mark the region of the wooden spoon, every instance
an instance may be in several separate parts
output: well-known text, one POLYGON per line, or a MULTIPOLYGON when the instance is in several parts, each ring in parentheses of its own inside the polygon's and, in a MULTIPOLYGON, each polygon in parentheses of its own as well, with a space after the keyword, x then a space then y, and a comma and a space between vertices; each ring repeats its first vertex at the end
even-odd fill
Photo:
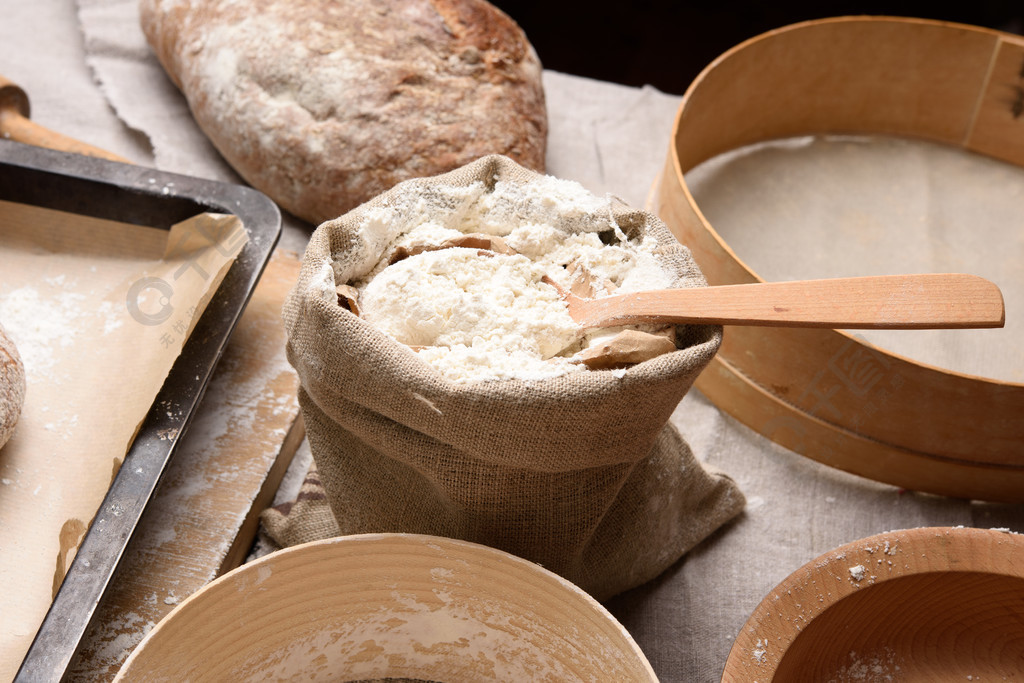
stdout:
POLYGON ((126 159, 102 149, 74 139, 48 129, 29 120, 30 109, 28 96, 20 86, 0 75, 0 137, 27 144, 126 163, 131 163, 126 159))
POLYGON ((1003 327, 1004 307, 1001 292, 995 284, 980 277, 964 274, 908 274, 746 284, 636 292, 594 299, 582 299, 547 279, 567 301, 570 315, 584 328, 642 324, 662 324, 685 323, 847 329, 922 329, 1003 327))

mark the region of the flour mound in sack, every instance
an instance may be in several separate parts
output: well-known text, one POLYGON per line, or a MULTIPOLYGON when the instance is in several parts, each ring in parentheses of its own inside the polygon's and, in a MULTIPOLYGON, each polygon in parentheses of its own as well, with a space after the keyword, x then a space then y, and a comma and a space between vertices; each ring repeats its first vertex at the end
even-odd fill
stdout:
MULTIPOLYGON (((357 283, 361 313, 366 320, 395 339, 416 349, 420 357, 452 380, 540 379, 588 369, 580 355, 619 333, 623 328, 583 331, 570 316, 565 302, 551 280, 566 290, 584 288, 586 296, 669 287, 672 278, 656 263, 654 239, 629 240, 610 217, 610 199, 596 197, 574 182, 548 177, 531 184, 499 182, 489 192, 479 181, 466 191, 460 188, 438 188, 459 201, 445 212, 418 207, 399 218, 385 210, 377 218, 390 234, 402 230, 370 275, 357 283), (477 248, 459 246, 467 235, 497 236, 499 247, 477 248), (588 216, 584 230, 575 233, 557 225, 562 215, 588 216)), ((369 233, 375 230, 373 217, 365 225, 369 233)), ((395 202, 402 206, 414 204, 411 199, 395 202)), ((675 347, 662 336, 660 340, 671 349, 675 347)), ((648 326, 643 328, 653 335, 657 329, 648 326)))

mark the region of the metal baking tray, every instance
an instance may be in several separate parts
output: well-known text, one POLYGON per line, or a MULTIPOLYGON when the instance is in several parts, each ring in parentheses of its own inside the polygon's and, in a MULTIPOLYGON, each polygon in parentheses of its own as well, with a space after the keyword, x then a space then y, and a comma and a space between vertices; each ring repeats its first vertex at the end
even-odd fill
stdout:
POLYGON ((14 680, 19 682, 62 681, 112 577, 125 548, 165 468, 187 428, 233 331, 281 234, 281 213, 270 199, 253 189, 0 140, 0 199, 138 225, 163 229, 205 211, 237 215, 250 237, 210 301, 166 379, 125 458, 14 680))

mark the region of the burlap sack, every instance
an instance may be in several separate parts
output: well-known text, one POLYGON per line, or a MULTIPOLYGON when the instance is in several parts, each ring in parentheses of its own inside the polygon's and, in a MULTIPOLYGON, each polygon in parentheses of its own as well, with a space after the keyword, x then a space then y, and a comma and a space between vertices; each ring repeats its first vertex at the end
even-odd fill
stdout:
MULTIPOLYGON (((442 188, 463 188, 479 180, 491 189, 497 180, 527 184, 542 178, 504 157, 490 156, 441 176, 409 181, 315 230, 307 248, 300 277, 285 306, 289 358, 301 381, 299 398, 314 459, 340 533, 407 532, 452 537, 490 545, 539 563, 603 599, 651 579, 743 508, 744 498, 731 479, 701 466, 668 418, 721 342, 720 326, 687 326, 677 329, 677 350, 631 367, 625 371, 586 371, 538 381, 508 380, 452 383, 406 348, 339 305, 334 287, 366 274, 380 258, 391 237, 360 231, 370 211, 394 224, 425 205, 455 211, 458 205, 442 188)), ((566 229, 580 229, 579 221, 616 222, 630 238, 646 234, 657 237, 662 265, 678 276, 676 286, 703 286, 703 278, 688 253, 655 216, 612 202, 612 211, 573 219, 566 229)), ((521 220, 529 220, 530 206, 512 207, 521 220)))

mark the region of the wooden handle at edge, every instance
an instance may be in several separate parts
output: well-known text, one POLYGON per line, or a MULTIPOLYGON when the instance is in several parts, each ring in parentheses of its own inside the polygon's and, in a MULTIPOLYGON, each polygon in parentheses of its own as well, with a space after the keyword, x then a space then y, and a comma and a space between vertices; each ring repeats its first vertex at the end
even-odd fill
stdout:
POLYGON ((28 98, 24 90, 0 74, 0 137, 23 143, 55 150, 90 156, 123 163, 133 163, 126 159, 102 149, 52 131, 31 121, 28 117, 30 111, 28 98))

